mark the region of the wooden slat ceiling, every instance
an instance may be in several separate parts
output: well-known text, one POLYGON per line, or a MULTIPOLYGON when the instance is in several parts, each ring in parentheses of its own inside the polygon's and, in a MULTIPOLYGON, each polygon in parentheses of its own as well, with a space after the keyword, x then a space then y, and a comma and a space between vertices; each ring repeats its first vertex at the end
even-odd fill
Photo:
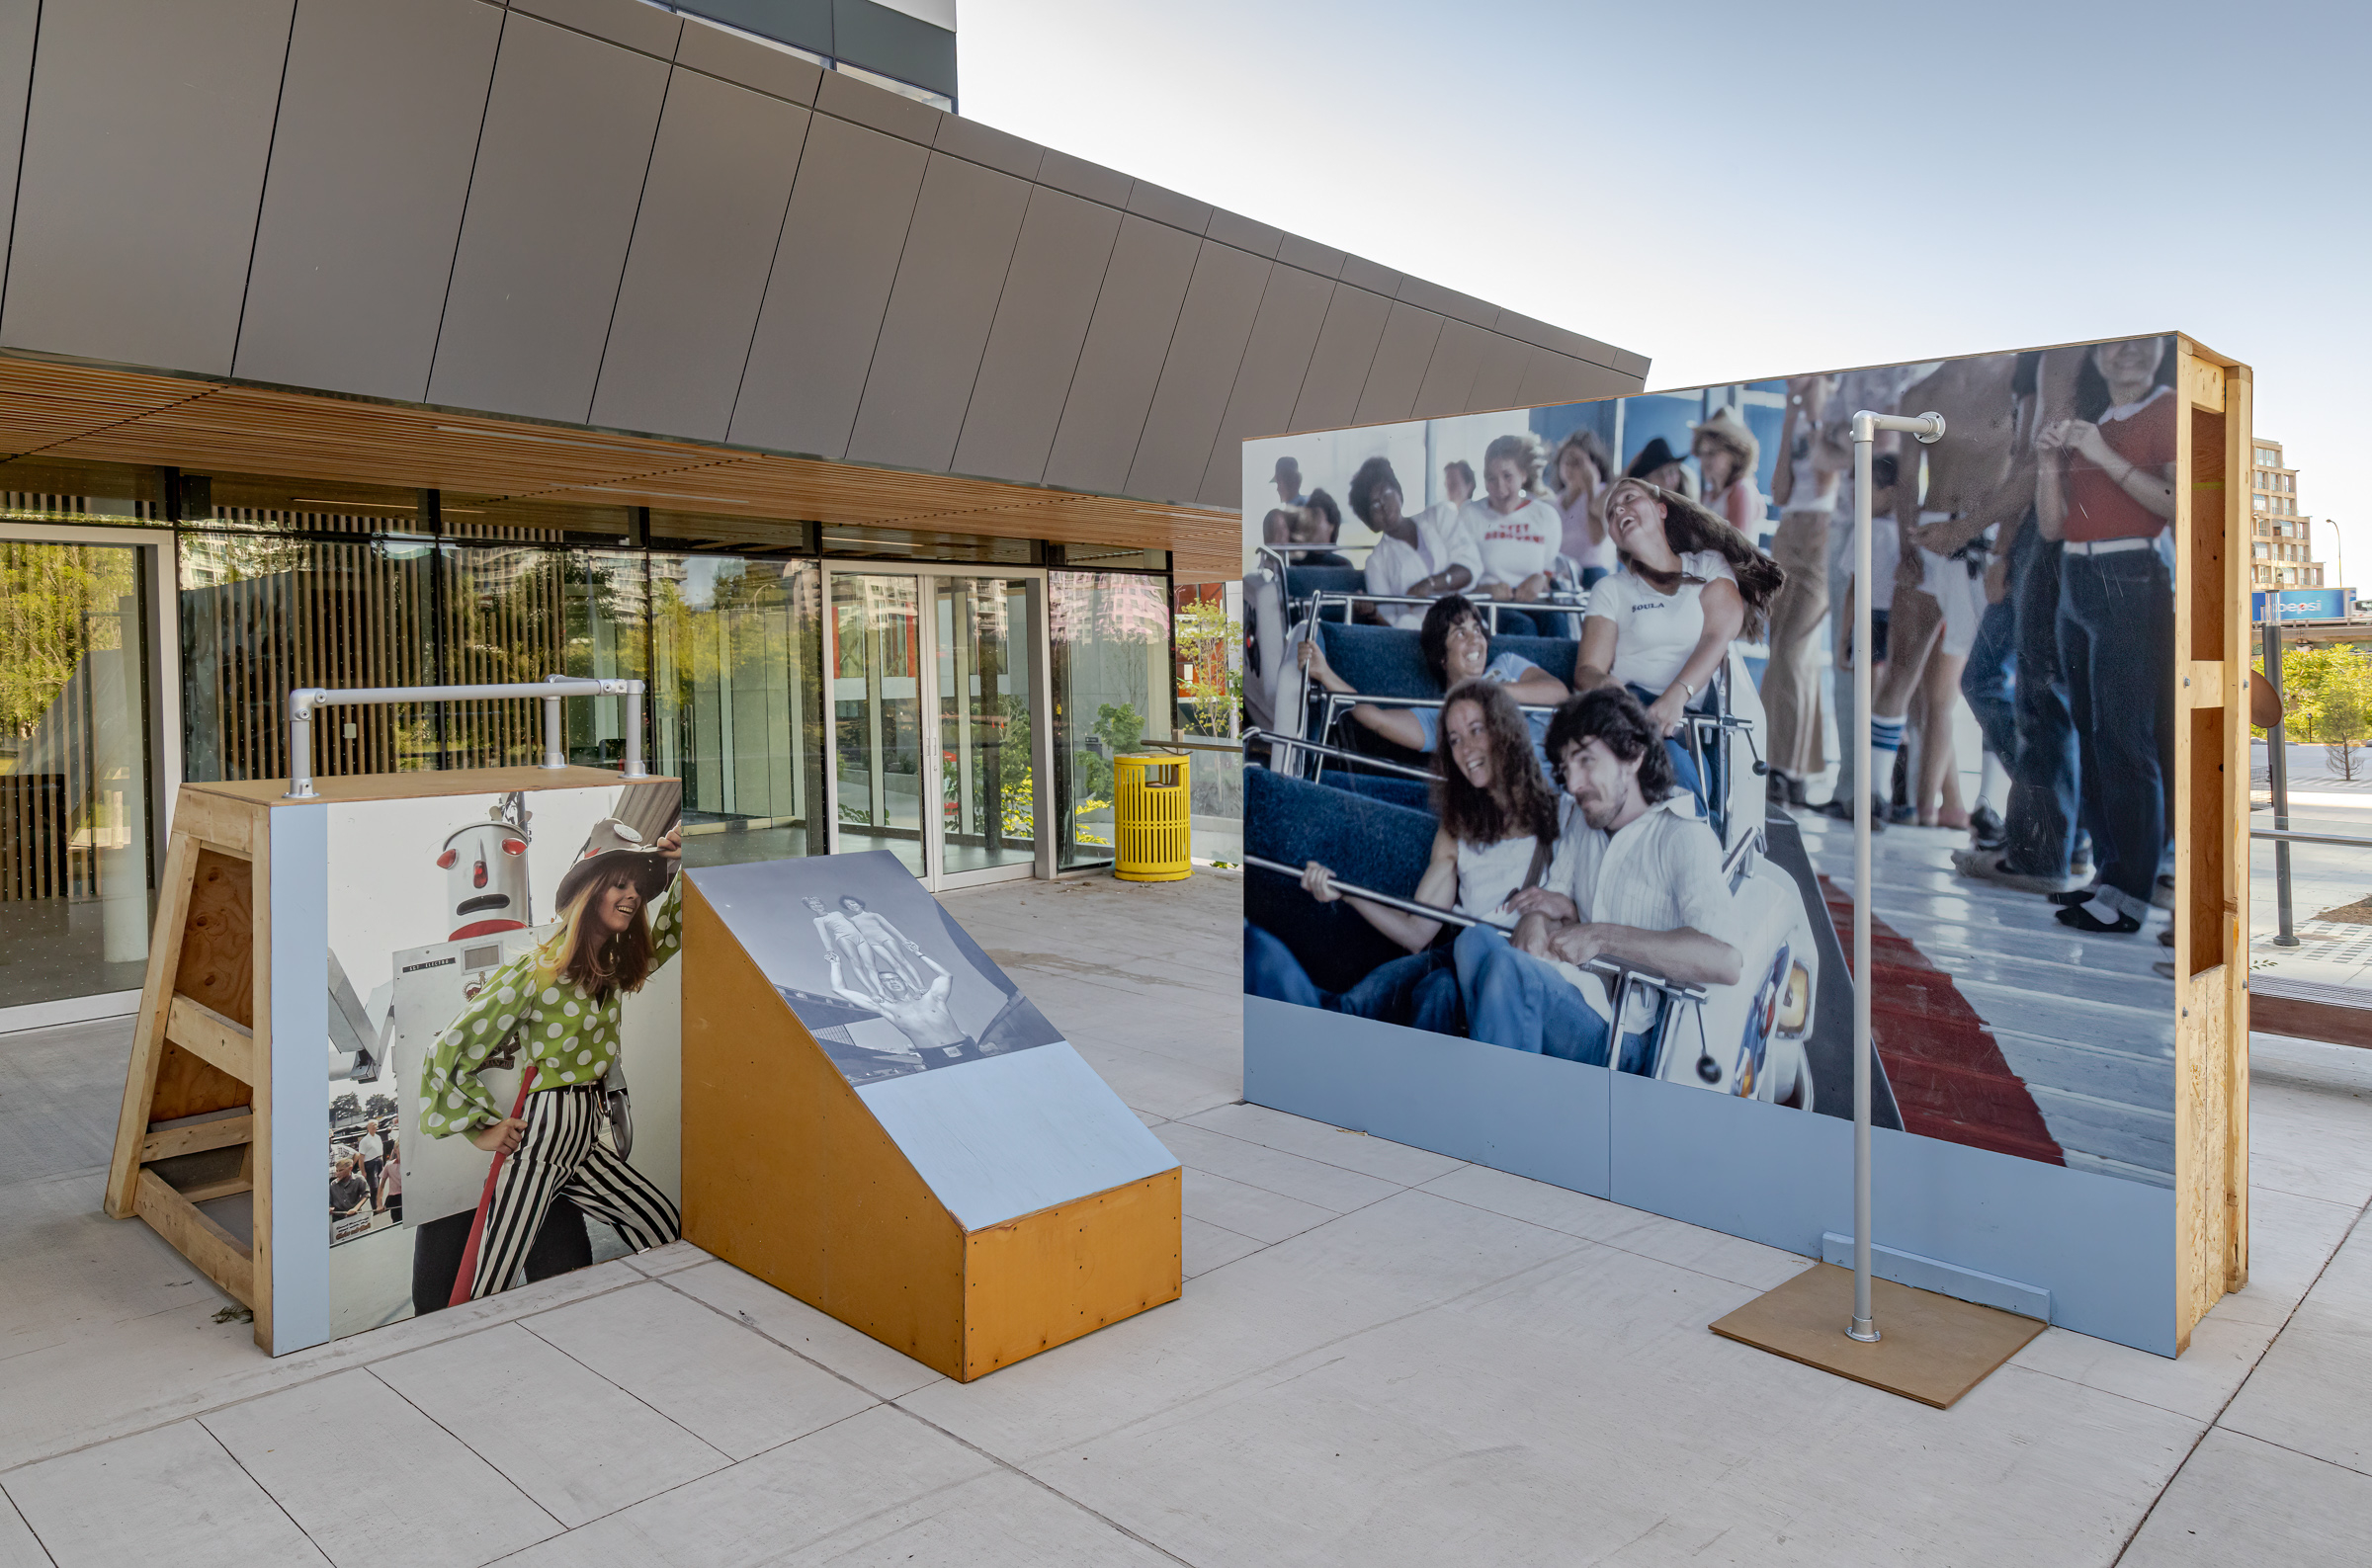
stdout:
POLYGON ((1170 550, 1178 581, 1217 581, 1238 574, 1240 523, 1237 513, 947 475, 910 472, 400 405, 0 356, 0 463, 21 458, 177 466, 189 470, 440 490, 495 500, 711 513, 723 517, 869 526, 1170 550))

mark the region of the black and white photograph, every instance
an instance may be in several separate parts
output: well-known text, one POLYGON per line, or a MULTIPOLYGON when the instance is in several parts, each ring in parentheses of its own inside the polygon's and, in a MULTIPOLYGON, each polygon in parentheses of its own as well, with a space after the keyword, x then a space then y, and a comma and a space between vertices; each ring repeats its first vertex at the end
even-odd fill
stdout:
POLYGON ((735 936, 854 1088, 1059 1041, 1063 1037, 890 851, 871 852, 698 869, 693 883, 728 920, 735 936))
POLYGON ((340 1335, 440 1309, 673 1240, 679 1235, 680 970, 680 784, 654 783, 392 801, 330 810, 329 997, 331 1314, 340 1335))

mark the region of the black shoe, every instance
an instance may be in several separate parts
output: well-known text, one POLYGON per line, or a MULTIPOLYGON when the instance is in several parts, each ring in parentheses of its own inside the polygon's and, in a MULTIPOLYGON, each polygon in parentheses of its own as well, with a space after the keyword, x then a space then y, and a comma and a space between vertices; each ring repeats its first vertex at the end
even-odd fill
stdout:
POLYGON ((1982 804, 1971 814, 1969 828, 1974 847, 1983 850, 1997 850, 2004 846, 2006 837, 2004 824, 2000 816, 1988 804, 1982 804))
POLYGON ((2077 888, 2046 895, 2051 903, 2065 907, 2073 907, 2081 905, 2090 901, 2097 891, 2096 885, 2087 885, 2077 888))
POLYGON ((2113 923, 2103 923, 2090 913, 2087 908, 2078 905, 2060 908, 2055 917, 2060 923, 2088 934, 2104 934, 2125 935, 2137 933, 2140 929, 2140 921, 2129 915, 2122 915, 2113 923))
POLYGON ((1917 821, 1917 809, 1907 803, 1896 803, 1891 808, 1891 812, 1881 814, 1889 818, 1894 824, 1915 825, 1917 821))

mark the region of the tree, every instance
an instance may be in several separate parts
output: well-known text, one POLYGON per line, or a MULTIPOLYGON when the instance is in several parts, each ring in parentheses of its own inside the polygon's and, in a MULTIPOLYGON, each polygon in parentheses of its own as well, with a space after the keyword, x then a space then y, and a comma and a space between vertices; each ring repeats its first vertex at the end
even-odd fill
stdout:
POLYGON ((1240 710, 1243 685, 1241 662, 1242 628, 1239 621, 1228 616, 1223 602, 1199 601, 1187 606, 1175 618, 1175 635, 1179 668, 1179 688, 1190 709, 1187 720, 1190 732, 1225 737, 1229 734, 1233 717, 1240 710))
POLYGON ((329 1104, 329 1118, 332 1128, 354 1122, 362 1118, 362 1108, 358 1096, 350 1090, 335 1097, 329 1104))
POLYGON ((393 1096, 383 1093, 378 1093, 371 1096, 364 1106, 364 1114, 373 1118, 391 1118, 399 1114, 399 1104, 393 1096))
POLYGON ((2342 779, 2353 780, 2357 767, 2356 752, 2372 734, 2372 663, 2351 655, 2335 663, 2319 692, 2317 735, 2326 745, 2330 762, 2342 779))

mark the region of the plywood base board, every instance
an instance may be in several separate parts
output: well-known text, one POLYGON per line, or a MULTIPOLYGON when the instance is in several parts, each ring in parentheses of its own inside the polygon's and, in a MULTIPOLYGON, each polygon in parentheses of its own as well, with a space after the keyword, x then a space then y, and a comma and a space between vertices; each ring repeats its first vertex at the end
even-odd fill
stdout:
POLYGON ((1709 1325, 1716 1334, 1939 1409, 1947 1409, 2045 1329, 2044 1322, 1881 1279, 1873 1279, 1872 1316, 1883 1338, 1876 1344, 1858 1343, 1844 1333, 1852 1315, 1854 1277, 1850 1271, 1822 1263, 1709 1325))

